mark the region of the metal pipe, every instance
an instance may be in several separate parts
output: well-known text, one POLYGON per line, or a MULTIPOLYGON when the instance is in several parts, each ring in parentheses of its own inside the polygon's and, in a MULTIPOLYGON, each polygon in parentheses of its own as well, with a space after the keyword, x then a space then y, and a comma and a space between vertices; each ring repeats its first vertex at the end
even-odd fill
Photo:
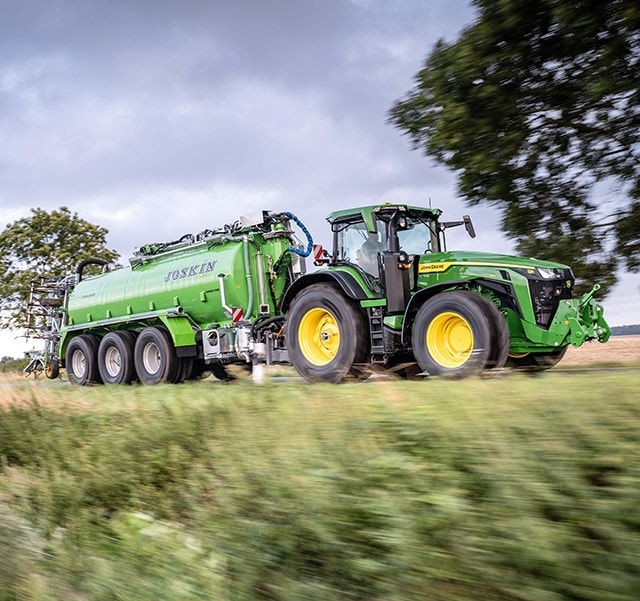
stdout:
POLYGON ((256 253, 256 257, 257 273, 258 281, 259 301, 262 307, 267 305, 267 301, 265 283, 265 273, 263 261, 263 256, 260 250, 256 253))
POLYGON ((225 289, 224 284, 225 274, 218 274, 218 278, 220 282, 220 288, 221 304, 223 308, 231 317, 232 314, 232 308, 227 305, 225 289))
POLYGON ((250 320, 253 310, 254 300, 253 277, 252 279, 249 252, 249 240, 246 234, 243 236, 244 250, 245 268, 248 291, 248 305, 245 317, 250 320))

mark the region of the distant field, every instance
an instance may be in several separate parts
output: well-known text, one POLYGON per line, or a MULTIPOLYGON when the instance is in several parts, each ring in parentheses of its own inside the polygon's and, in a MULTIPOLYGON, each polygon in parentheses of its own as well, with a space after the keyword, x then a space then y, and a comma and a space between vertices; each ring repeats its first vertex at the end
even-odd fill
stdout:
POLYGON ((567 352, 559 366, 575 365, 587 365, 597 363, 640 363, 640 336, 637 335, 633 336, 621 336, 611 337, 607 343, 603 344, 596 341, 588 342, 577 348, 570 346, 567 352))

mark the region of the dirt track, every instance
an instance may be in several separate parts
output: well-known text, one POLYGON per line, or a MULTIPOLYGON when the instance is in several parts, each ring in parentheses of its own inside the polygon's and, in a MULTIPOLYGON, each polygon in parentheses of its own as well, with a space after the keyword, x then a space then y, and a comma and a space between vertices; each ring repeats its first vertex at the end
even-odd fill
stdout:
POLYGON ((610 338, 608 342, 604 344, 594 341, 588 342, 577 348, 570 346, 560 365, 586 365, 594 363, 611 362, 636 362, 640 361, 640 336, 616 336, 610 338))

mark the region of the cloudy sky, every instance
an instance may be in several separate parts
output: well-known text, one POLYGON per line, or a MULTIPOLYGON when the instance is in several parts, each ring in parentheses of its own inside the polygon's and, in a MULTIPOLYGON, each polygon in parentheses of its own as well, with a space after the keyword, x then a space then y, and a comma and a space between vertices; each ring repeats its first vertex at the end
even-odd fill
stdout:
MULTIPOLYGON (((126 257, 142 243, 175 239, 183 234, 229 223, 243 214, 262 209, 292 211, 309 226, 318 242, 328 245, 331 240, 323 218, 332 210, 384 201, 439 205, 454 220, 464 212, 472 214, 479 237, 470 242, 462 230, 452 232, 450 246, 509 252, 512 245, 498 234, 499 215, 490 209, 466 208, 456 197, 454 176, 410 149, 407 139, 385 122, 390 105, 409 90, 425 56, 440 37, 451 40, 475 18, 472 6, 461 0, 4 0, 0 1, 0 228, 38 207, 52 210, 66 205, 79 216, 109 229, 108 245, 126 257)), ((626 280, 604 305, 613 325, 640 322, 637 306, 638 276, 626 280)), ((0 339, 0 354, 19 355, 22 349, 4 334, 0 339)))

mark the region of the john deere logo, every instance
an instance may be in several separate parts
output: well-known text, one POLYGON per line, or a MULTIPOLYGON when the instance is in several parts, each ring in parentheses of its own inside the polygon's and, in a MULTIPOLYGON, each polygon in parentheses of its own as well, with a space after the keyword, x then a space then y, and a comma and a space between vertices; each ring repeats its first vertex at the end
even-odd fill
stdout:
POLYGON ((436 273, 445 271, 454 263, 450 262, 443 262, 439 263, 421 263, 419 266, 419 273, 436 273))

